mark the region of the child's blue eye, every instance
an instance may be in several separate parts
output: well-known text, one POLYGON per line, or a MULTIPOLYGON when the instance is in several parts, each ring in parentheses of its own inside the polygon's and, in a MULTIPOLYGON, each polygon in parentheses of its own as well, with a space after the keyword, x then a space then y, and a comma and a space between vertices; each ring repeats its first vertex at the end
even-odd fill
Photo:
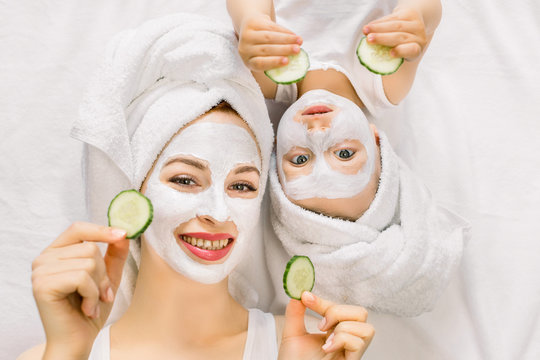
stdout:
POLYGON ((309 155, 303 154, 302 155, 298 155, 292 158, 291 161, 293 164, 298 165, 302 165, 306 163, 309 159, 309 155))
POLYGON ((341 149, 336 151, 333 153, 341 159, 344 160, 351 158, 355 153, 355 152, 348 149, 341 149))

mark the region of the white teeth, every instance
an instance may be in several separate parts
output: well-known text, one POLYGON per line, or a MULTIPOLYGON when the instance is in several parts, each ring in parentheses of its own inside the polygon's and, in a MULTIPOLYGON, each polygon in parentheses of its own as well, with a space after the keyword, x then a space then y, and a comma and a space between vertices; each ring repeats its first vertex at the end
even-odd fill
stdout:
POLYGON ((223 248, 227 245, 229 241, 228 239, 224 239, 212 241, 208 240, 202 239, 186 236, 182 236, 183 240, 192 245, 203 249, 210 250, 219 250, 223 248))

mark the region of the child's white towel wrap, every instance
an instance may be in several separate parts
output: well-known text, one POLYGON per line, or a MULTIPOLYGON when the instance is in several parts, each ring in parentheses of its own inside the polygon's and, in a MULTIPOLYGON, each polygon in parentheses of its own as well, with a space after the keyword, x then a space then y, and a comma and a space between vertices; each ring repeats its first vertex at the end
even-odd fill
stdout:
MULTIPOLYGON (((178 130, 222 101, 227 101, 248 124, 253 131, 259 144, 262 157, 261 187, 259 191, 264 192, 273 140, 273 133, 262 94, 257 84, 239 56, 237 50, 237 41, 232 27, 210 18, 189 14, 176 14, 147 22, 135 29, 125 31, 117 35, 108 46, 101 66, 95 75, 80 109, 80 117, 72 129, 72 136, 86 143, 84 168, 87 192, 87 203, 91 221, 105 225, 108 204, 115 194, 122 190, 132 188, 138 189, 164 145, 178 130)), ((130 299, 136 277, 139 258, 139 243, 133 241, 125 268, 119 295, 125 303, 117 297, 115 306, 123 308, 130 299)), ((237 274, 230 279, 241 283, 243 302, 249 305, 249 297, 257 297, 247 289, 241 275, 237 274)))
MULTIPOLYGON (((315 266, 316 276, 315 292, 322 297, 335 301, 358 304, 376 311, 391 313, 403 316, 414 316, 431 309, 448 283, 450 275, 458 266, 464 242, 469 236, 469 226, 463 219, 436 204, 432 199, 429 192, 393 151, 385 135, 380 133, 382 171, 377 194, 370 207, 363 216, 354 222, 332 218, 306 210, 290 202, 286 197, 279 183, 273 158, 270 173, 270 191, 272 203, 271 219, 276 233, 280 239, 286 252, 270 237, 265 242, 267 260, 275 287, 282 281, 280 275, 291 255, 308 255, 315 266)), ((284 299, 275 299, 278 304, 285 303, 284 299)))

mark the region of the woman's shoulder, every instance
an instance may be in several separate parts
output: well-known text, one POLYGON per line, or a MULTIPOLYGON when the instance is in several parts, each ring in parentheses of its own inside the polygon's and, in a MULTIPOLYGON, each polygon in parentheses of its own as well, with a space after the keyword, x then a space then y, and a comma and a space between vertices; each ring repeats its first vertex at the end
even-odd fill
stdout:
POLYGON ((17 357, 17 360, 27 360, 38 359, 42 359, 45 349, 45 343, 44 343, 37 345, 27 350, 23 353, 17 357))

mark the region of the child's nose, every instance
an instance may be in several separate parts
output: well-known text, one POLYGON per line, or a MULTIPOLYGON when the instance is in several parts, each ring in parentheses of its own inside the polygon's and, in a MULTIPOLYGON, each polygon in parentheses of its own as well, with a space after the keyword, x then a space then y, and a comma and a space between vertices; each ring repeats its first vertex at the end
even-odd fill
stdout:
POLYGON ((308 132, 323 131, 325 131, 330 128, 331 124, 331 119, 324 117, 310 116, 310 118, 304 121, 307 126, 307 128, 308 132))

